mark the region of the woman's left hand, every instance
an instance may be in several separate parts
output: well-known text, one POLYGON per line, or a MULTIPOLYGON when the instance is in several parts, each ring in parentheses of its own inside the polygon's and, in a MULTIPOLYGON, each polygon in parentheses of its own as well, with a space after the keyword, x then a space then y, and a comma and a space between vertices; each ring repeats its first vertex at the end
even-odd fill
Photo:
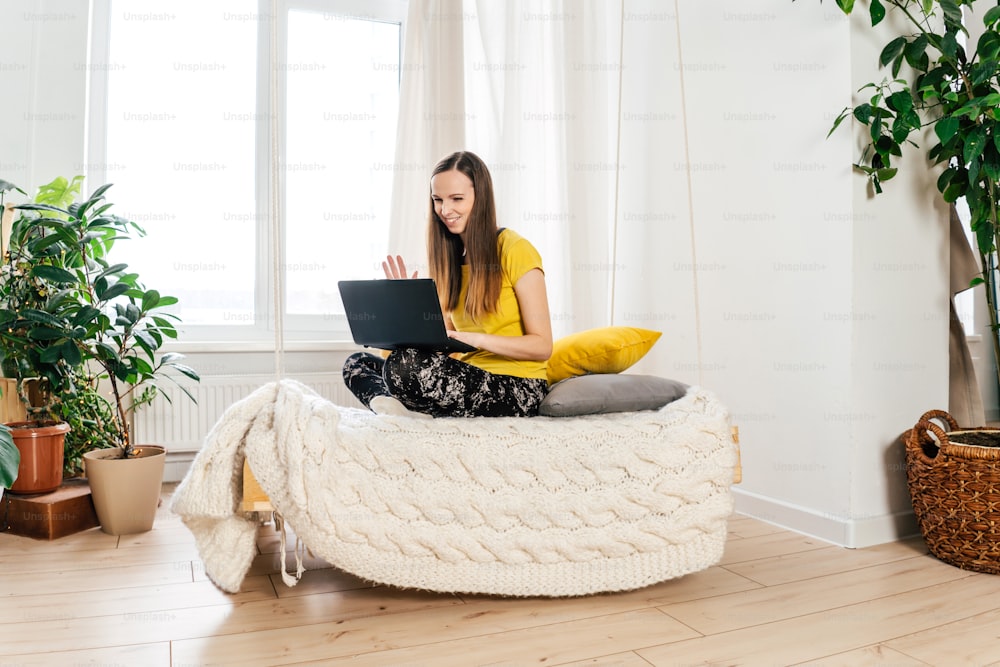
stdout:
MULTIPOLYGON (((399 255, 394 256, 388 255, 386 261, 382 261, 382 267, 387 279, 407 279, 407 270, 403 258, 399 255)), ((408 277, 412 279, 417 278, 417 271, 413 271, 413 275, 408 277)))

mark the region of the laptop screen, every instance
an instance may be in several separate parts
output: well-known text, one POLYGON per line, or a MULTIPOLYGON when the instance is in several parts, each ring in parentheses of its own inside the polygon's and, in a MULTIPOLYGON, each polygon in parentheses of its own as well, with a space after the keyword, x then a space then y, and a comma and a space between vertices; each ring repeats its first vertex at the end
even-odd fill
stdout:
POLYGON ((388 279, 340 281, 338 284, 352 336, 357 344, 380 349, 394 350, 407 347, 448 352, 467 352, 477 349, 448 337, 434 281, 428 278, 420 279, 388 279))

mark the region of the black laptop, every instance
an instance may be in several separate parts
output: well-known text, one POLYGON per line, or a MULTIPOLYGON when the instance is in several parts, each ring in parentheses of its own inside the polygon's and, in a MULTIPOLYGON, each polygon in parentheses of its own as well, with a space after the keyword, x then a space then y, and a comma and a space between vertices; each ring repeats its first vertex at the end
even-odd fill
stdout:
POLYGON ((450 353, 455 352, 472 352, 476 348, 448 337, 434 281, 428 278, 412 279, 345 280, 337 282, 354 342, 367 347, 389 350, 404 348, 413 348, 450 353))

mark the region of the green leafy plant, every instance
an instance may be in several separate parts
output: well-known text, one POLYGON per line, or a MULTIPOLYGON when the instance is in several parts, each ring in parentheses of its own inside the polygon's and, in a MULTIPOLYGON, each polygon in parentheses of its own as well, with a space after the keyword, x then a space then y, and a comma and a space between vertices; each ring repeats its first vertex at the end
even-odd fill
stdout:
MULTIPOLYGON (((56 354, 50 349, 54 341, 36 337, 33 333, 38 325, 52 317, 49 313, 55 292, 46 275, 60 267, 64 260, 59 248, 45 244, 46 229, 32 225, 32 219, 22 214, 13 224, 8 246, 0 271, 0 348, 4 356, 3 367, 5 376, 17 379, 18 391, 30 421, 47 422, 60 421, 59 396, 72 391, 75 371, 81 366, 82 358, 56 354)), ((78 176, 70 181, 62 177, 40 188, 34 202, 51 206, 69 206, 79 193, 83 177, 78 176)))
POLYGON ((20 459, 20 453, 14 443, 10 430, 6 425, 0 424, 0 488, 9 489, 17 478, 20 459))
MULTIPOLYGON (((906 146, 916 147, 925 128, 932 128, 927 158, 941 169, 936 186, 945 202, 953 204, 963 197, 971 214, 971 228, 976 240, 982 273, 971 283, 985 285, 994 351, 1000 361, 1000 324, 998 316, 997 248, 1000 244, 1000 57, 1000 5, 981 2, 983 31, 973 42, 963 20, 963 7, 974 7, 976 0, 871 0, 867 3, 871 27, 879 25, 891 11, 906 28, 887 42, 879 55, 879 65, 888 71, 887 78, 866 84, 860 91, 868 96, 858 105, 844 109, 836 119, 830 133, 849 117, 867 127, 869 141, 855 167, 868 178, 876 195, 897 173, 897 160, 906 146)), ((856 8, 855 0, 835 0, 842 11, 848 15, 856 8)))
MULTIPOLYGON (((62 396, 59 405, 59 414, 62 420, 68 423, 71 430, 66 433, 64 441, 64 476, 73 477, 83 473, 83 455, 88 451, 111 448, 117 446, 113 407, 99 391, 99 377, 95 374, 86 375, 79 374, 75 376, 75 392, 62 396)), ((132 404, 133 410, 138 406, 132 404)))
MULTIPOLYGON (((48 390, 60 399, 49 406, 50 413, 78 419, 89 429, 98 428, 128 457, 133 453, 130 429, 132 411, 161 395, 170 401, 169 394, 160 391, 160 382, 165 379, 177 382, 178 375, 199 381, 198 373, 180 362, 181 354, 159 352, 166 340, 176 338, 178 317, 169 310, 178 300, 145 287, 126 263, 112 263, 109 256, 116 242, 145 235, 143 230, 133 222, 109 212, 113 205, 104 200, 110 184, 99 187, 85 201, 63 205, 40 201, 15 207, 25 214, 14 223, 11 238, 11 259, 4 269, 34 288, 32 307, 15 307, 17 295, 9 288, 0 288, 0 339, 48 383, 48 390), (107 382, 110 400, 97 393, 97 382, 107 382), (109 402, 110 411, 102 410, 95 397, 109 402)), ((60 182, 44 190, 62 203, 75 180, 65 189, 60 182)), ((191 393, 178 382, 180 389, 193 401, 191 393)))

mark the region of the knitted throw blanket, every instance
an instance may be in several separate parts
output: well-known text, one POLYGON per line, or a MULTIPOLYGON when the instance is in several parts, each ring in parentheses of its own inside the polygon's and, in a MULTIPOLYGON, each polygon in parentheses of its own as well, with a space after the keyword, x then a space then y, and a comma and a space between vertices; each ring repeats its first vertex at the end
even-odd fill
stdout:
POLYGON ((709 567, 721 559, 733 504, 730 489, 736 457, 727 412, 710 392, 693 386, 684 397, 659 410, 567 418, 418 419, 375 415, 365 410, 336 406, 294 380, 269 383, 229 408, 214 426, 171 503, 193 533, 208 576, 223 591, 238 591, 256 552, 255 514, 239 512, 244 457, 283 520, 314 555, 359 577, 378 583, 425 590, 524 596, 568 596, 635 589, 709 567))

